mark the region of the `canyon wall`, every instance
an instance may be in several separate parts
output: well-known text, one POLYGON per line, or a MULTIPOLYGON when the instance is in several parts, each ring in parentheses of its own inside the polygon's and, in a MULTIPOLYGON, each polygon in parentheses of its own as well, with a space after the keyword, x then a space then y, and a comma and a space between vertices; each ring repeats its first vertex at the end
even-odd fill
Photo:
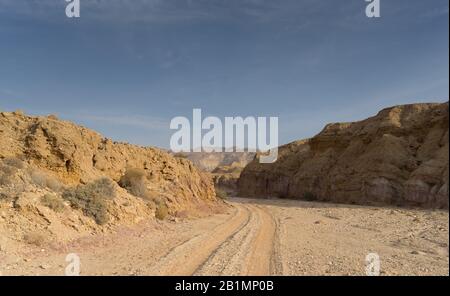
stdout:
POLYGON ((260 164, 257 158, 244 169, 238 182, 239 195, 246 197, 275 197, 336 202, 341 203, 411 205, 444 208, 448 208, 449 195, 448 191, 449 173, 449 116, 448 103, 442 104, 417 104, 398 106, 382 110, 375 116, 359 122, 329 124, 318 135, 313 138, 288 144, 280 148, 278 161, 273 164, 260 164))

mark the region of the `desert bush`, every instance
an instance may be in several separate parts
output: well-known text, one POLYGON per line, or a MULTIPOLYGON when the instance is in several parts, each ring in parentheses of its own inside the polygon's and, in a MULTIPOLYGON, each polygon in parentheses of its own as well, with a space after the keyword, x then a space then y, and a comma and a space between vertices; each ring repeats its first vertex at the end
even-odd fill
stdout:
POLYGON ((63 187, 62 183, 58 180, 56 178, 48 177, 46 181, 46 187, 52 190, 53 191, 60 192, 63 187))
POLYGON ((167 217, 168 213, 168 208, 166 204, 165 203, 161 203, 159 204, 158 204, 156 209, 155 216, 158 220, 163 220, 167 217))
POLYGON ((31 232, 25 235, 24 235, 23 239, 26 243, 31 244, 37 246, 41 246, 45 244, 46 238, 42 233, 36 232, 31 232))
POLYGON ((14 175, 18 172, 19 169, 17 167, 13 166, 11 166, 5 163, 1 163, 0 166, 0 186, 5 186, 10 185, 14 183, 13 180, 14 175))
POLYGON ((25 112, 22 110, 20 109, 18 109, 13 112, 14 115, 23 116, 25 115, 25 112))
POLYGON ((227 192, 221 189, 216 188, 215 190, 216 192, 216 197, 220 198, 221 199, 226 199, 228 196, 227 192))
POLYGON ((4 174, 5 175, 9 175, 9 176, 13 175, 17 173, 19 169, 17 167, 6 165, 8 164, 0 164, 0 173, 4 174))
POLYGON ((33 184, 34 184, 41 187, 45 187, 57 192, 61 190, 63 186, 57 179, 42 172, 38 170, 30 170, 29 173, 30 178, 33 184))
POLYGON ((41 203, 45 206, 55 211, 56 212, 61 212, 64 210, 65 206, 63 200, 59 197, 55 195, 51 194, 45 194, 41 199, 41 203))
POLYGON ((132 195, 146 199, 150 199, 150 195, 146 185, 146 175, 145 170, 133 168, 129 168, 121 178, 119 182, 120 186, 128 191, 132 195))
POLYGON ((12 175, 2 172, 0 172, 0 186, 6 186, 11 184, 12 182, 12 175))
POLYGON ((174 157, 182 159, 188 159, 188 155, 187 155, 183 153, 176 153, 174 156, 174 157))
POLYGON ((47 176, 41 172, 40 171, 30 170, 29 172, 29 176, 33 184, 42 187, 46 187, 46 182, 47 176))
POLYGON ((6 166, 14 167, 18 169, 23 169, 25 166, 24 162, 18 158, 13 157, 10 157, 3 159, 3 164, 8 165, 6 166))
POLYGON ((303 194, 303 200, 310 201, 315 201, 317 200, 317 196, 313 193, 308 191, 303 194))
POLYGON ((59 120, 58 116, 55 114, 51 114, 47 116, 48 119, 55 120, 59 120))
POLYGON ((84 214, 95 219, 96 222, 100 225, 106 224, 109 220, 107 213, 107 200, 115 198, 115 191, 114 184, 109 178, 102 178, 86 185, 81 185, 70 189, 66 189, 63 193, 63 198, 71 203, 72 207, 82 210, 84 214))

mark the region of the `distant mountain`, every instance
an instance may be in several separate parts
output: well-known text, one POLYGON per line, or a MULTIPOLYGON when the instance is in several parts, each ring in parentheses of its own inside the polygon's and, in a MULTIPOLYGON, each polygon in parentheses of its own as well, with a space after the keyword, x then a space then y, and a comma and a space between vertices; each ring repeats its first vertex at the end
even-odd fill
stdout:
POLYGON ((201 152, 197 153, 191 152, 193 153, 180 153, 176 155, 180 156, 184 156, 188 159, 192 161, 196 166, 205 171, 209 172, 213 172, 223 167, 230 167, 241 168, 245 167, 248 163, 252 161, 256 154, 257 153, 241 152, 215 152, 211 153, 201 152))
POLYGON ((230 195, 235 195, 237 192, 237 181, 244 167, 254 159, 257 153, 241 152, 218 152, 210 153, 202 152, 200 153, 178 153, 177 157, 184 157, 190 160, 199 168, 204 171, 209 172, 213 175, 214 182, 217 188, 225 191, 230 195))

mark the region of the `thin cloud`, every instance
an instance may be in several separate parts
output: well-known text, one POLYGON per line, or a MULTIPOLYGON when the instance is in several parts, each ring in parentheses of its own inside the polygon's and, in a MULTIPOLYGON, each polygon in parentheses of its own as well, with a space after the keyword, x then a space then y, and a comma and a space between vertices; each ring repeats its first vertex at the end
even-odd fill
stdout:
MULTIPOLYGON (((257 0, 230 0, 226 1, 220 0, 135 0, 131 1, 119 0, 80 0, 82 17, 87 19, 120 22, 145 22, 164 23, 206 20, 240 19, 244 17, 251 19, 266 21, 288 15, 311 12, 311 7, 322 6, 317 1, 307 0, 291 0, 279 1, 257 0)), ((33 16, 41 19, 45 16, 64 13, 64 7, 68 4, 63 0, 0 0, 0 12, 13 13, 20 15, 33 16)))
POLYGON ((169 125, 168 121, 161 118, 136 115, 101 115, 83 114, 76 116, 76 121, 88 121, 98 123, 114 125, 121 126, 127 126, 140 128, 148 130, 169 130, 169 125))

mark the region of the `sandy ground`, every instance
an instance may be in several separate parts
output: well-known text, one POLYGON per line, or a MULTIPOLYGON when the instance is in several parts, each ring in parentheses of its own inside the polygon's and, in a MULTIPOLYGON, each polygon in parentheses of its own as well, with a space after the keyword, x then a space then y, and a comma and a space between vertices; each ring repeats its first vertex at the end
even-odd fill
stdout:
POLYGON ((84 238, 66 245, 49 247, 29 247, 18 250, 14 255, 0 251, 0 273, 4 275, 63 275, 68 264, 65 260, 68 253, 75 253, 81 259, 81 275, 366 275, 366 256, 370 253, 375 253, 380 257, 381 275, 449 275, 449 211, 440 211, 371 207, 363 207, 294 201, 276 200, 230 199, 232 206, 228 212, 201 219, 172 222, 151 222, 131 228, 121 228, 112 234, 84 238))

